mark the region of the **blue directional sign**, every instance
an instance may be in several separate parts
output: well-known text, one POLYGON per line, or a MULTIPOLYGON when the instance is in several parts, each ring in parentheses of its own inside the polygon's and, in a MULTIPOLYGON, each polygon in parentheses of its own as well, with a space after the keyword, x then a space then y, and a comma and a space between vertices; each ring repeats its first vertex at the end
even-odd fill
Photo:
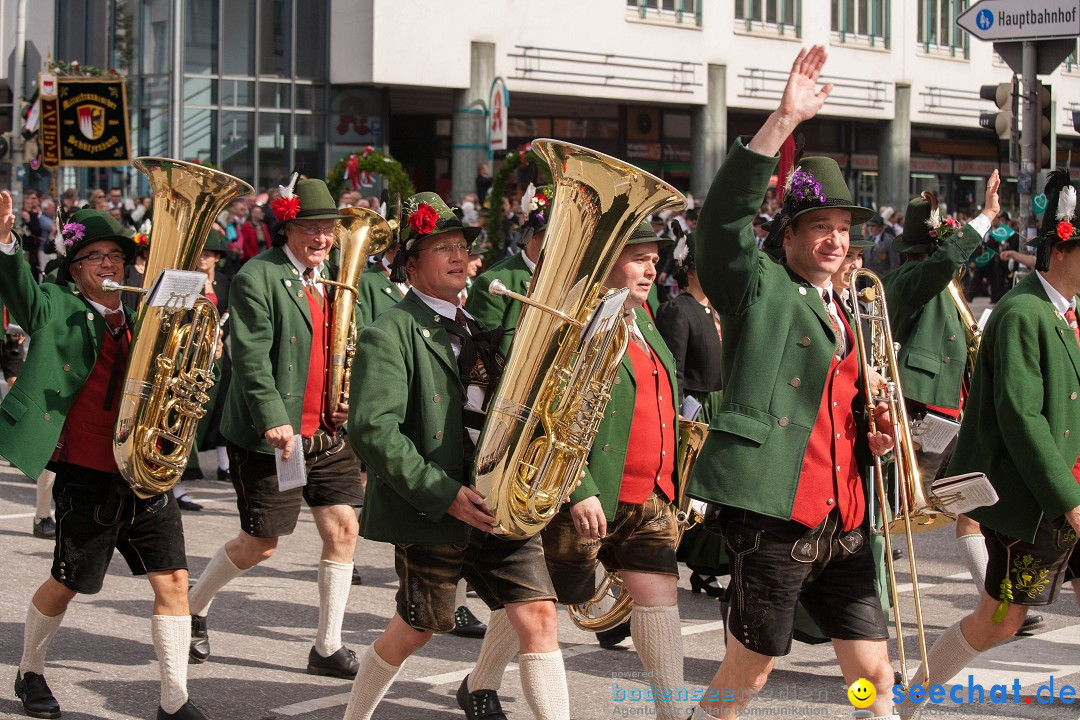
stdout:
POLYGON ((1004 42, 1027 40, 1047 40, 1080 36, 1080 0, 979 0, 956 19, 957 24, 977 38, 985 41, 1004 42))

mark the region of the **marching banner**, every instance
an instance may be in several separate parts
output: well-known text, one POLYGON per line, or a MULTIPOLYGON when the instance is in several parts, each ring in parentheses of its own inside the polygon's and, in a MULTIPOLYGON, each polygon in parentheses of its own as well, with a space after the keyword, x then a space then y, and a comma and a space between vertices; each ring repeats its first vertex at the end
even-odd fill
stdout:
POLYGON ((496 77, 490 89, 488 106, 490 111, 489 124, 489 146, 491 151, 506 150, 508 141, 509 103, 508 93, 504 80, 500 77, 496 77))
POLYGON ((48 167, 125 165, 130 163, 130 146, 125 84, 123 78, 61 77, 44 73, 40 78, 40 143, 43 163, 48 167))

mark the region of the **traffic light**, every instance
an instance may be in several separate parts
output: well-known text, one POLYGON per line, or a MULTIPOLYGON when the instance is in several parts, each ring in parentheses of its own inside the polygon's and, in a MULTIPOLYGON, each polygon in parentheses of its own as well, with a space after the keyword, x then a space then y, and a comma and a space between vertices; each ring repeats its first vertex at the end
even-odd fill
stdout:
POLYGON ((1005 82, 994 85, 985 85, 980 87, 979 95, 981 99, 993 101, 998 106, 999 112, 984 112, 980 114, 979 121, 980 126, 994 131, 1000 140, 1010 140, 1016 123, 1016 117, 1014 108, 1015 88, 1016 81, 1015 76, 1012 82, 1005 82))
POLYGON ((1053 141, 1053 120, 1051 87, 1044 84, 1040 81, 1036 81, 1034 102, 1036 103, 1036 110, 1035 117, 1037 121, 1036 160, 1039 168, 1049 168, 1051 161, 1051 145, 1053 141))

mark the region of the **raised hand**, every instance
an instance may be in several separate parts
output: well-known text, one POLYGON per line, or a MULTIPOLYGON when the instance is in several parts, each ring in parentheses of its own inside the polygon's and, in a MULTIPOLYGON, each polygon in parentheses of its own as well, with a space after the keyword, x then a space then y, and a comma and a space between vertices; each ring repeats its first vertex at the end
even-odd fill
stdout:
POLYGON ((801 122, 814 117, 821 109, 834 87, 829 83, 818 89, 818 80, 827 56, 825 48, 819 44, 807 50, 802 49, 794 62, 778 108, 770 116, 747 146, 751 151, 771 156, 776 154, 785 140, 801 122))
POLYGON ((999 172, 995 169, 988 179, 985 196, 984 208, 982 214, 987 216, 991 222, 996 218, 1000 211, 999 191, 1000 183, 999 172))
POLYGON ((15 222, 15 216, 13 213, 13 202, 9 191, 4 190, 0 192, 0 244, 8 244, 12 242, 11 235, 11 231, 15 222))

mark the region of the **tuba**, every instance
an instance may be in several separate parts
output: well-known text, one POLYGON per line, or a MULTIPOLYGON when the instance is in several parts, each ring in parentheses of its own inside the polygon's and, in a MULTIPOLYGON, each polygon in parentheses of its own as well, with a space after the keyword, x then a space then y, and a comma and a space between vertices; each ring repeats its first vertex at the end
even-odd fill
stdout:
POLYGON ((497 520, 492 532, 519 540, 537 534, 559 510, 580 476, 610 395, 610 391, 629 338, 621 313, 626 289, 604 294, 602 284, 636 226, 653 211, 684 206, 686 200, 673 186, 625 162, 579 146, 547 139, 534 140, 531 149, 548 163, 556 191, 543 247, 528 297, 513 293, 493 282, 490 291, 515 298, 526 305, 517 325, 511 352, 495 395, 491 400, 475 453, 476 489, 486 497, 487 506, 497 520))
MULTIPOLYGON (((618 571, 610 571, 604 573, 592 598, 584 603, 567 605, 567 610, 572 622, 581 629, 596 632, 602 632, 613 628, 623 622, 632 610, 633 601, 626 589, 618 571)), ((677 460, 680 480, 675 514, 678 530, 675 544, 677 548, 685 532, 702 521, 705 516, 692 500, 685 494, 685 488, 691 472, 707 437, 708 425, 704 423, 679 419, 679 439, 677 460)))
POLYGON ((340 402, 348 403, 352 361, 355 357, 357 331, 354 315, 355 302, 358 298, 357 284, 368 257, 384 252, 393 241, 394 235, 390 224, 377 213, 369 209, 348 207, 339 211, 347 216, 335 233, 339 254, 339 266, 337 280, 319 278, 319 282, 335 287, 339 291, 333 302, 331 317, 330 367, 327 395, 328 406, 335 410, 340 402))
MULTIPOLYGON (((113 452, 119 471, 137 496, 147 498, 168 491, 181 477, 193 447, 196 428, 205 411, 217 347, 219 317, 216 309, 209 300, 199 297, 191 311, 169 307, 152 307, 144 302, 138 312, 114 435, 113 452)), ((153 197, 152 239, 143 288, 130 288, 106 281, 106 290, 130 290, 145 294, 164 270, 193 270, 217 216, 234 198, 254 192, 248 184, 232 176, 202 166, 164 158, 144 157, 134 160, 134 166, 148 176, 153 197)))
POLYGON ((965 269, 962 265, 956 275, 947 286, 947 291, 951 300, 954 304, 964 325, 966 341, 966 362, 965 373, 969 382, 974 369, 981 342, 982 330, 963 294, 960 284, 960 280, 964 273, 965 269))

